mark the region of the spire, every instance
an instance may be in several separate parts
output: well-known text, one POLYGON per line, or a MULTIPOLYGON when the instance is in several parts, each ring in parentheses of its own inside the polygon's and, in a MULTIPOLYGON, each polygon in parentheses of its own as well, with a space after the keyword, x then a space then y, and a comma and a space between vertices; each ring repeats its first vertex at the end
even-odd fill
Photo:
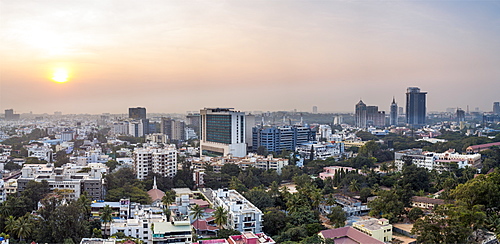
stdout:
POLYGON ((395 97, 393 95, 393 99, 392 103, 395 104, 396 102, 395 101, 395 97))
POLYGON ((154 176, 153 189, 157 189, 156 176, 154 176))

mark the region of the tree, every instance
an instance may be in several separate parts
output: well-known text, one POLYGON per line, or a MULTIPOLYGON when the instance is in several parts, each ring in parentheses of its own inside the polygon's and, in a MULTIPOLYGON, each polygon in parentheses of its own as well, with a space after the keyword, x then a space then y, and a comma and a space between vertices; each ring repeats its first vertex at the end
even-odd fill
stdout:
POLYGON ((192 208, 191 206, 191 211, 190 215, 196 220, 200 219, 201 218, 202 218, 204 211, 203 207, 202 209, 198 204, 195 204, 192 208))
POLYGON ((357 192, 361 189, 360 188, 358 181, 355 179, 351 180, 351 181, 349 185, 349 190, 352 192, 357 192))
POLYGON ((330 214, 327 216, 332 224, 335 228, 339 228, 345 226, 345 223, 347 220, 346 214, 342 207, 337 205, 338 206, 331 207, 330 210, 330 214))
POLYGON ((264 225, 263 230, 266 233, 272 236, 279 234, 286 226, 286 216, 284 212, 276 208, 268 208, 264 215, 263 214, 263 219, 266 224, 264 225))
POLYGON ((413 208, 409 211, 407 216, 411 221, 415 221, 421 217, 422 217, 424 213, 423 212, 420 208, 415 207, 413 208))
POLYGON ((359 148, 358 155, 369 158, 374 156, 377 151, 380 150, 380 146, 373 140, 371 140, 369 141, 359 148))
POLYGON ((214 212, 213 211, 214 222, 219 228, 220 229, 224 229, 224 227, 227 223, 228 211, 226 210, 221 206, 218 206, 214 212))
POLYGON ((258 150, 256 151, 258 155, 262 155, 266 156, 268 155, 268 151, 266 147, 262 146, 260 146, 256 149, 258 150))
POLYGON ((274 202, 270 195, 262 188, 257 188, 257 187, 252 189, 244 194, 245 198, 249 200, 253 205, 261 210, 263 210, 269 207, 273 207, 274 206, 273 202, 274 202))
POLYGON ((382 217, 387 219, 391 222, 397 222, 402 214, 404 213, 404 204, 401 198, 400 193, 395 190, 389 191, 381 191, 377 194, 380 196, 367 204, 371 209, 370 216, 378 217, 382 217))
POLYGON ((106 234, 107 228, 107 224, 111 222, 112 222, 113 218, 112 217, 112 210, 110 206, 109 205, 105 205, 103 209, 101 210, 100 217, 101 220, 104 224, 104 234, 106 234))
POLYGON ((224 164, 221 168, 221 173, 236 177, 240 174, 240 167, 239 169, 238 165, 231 163, 227 163, 229 164, 224 164))

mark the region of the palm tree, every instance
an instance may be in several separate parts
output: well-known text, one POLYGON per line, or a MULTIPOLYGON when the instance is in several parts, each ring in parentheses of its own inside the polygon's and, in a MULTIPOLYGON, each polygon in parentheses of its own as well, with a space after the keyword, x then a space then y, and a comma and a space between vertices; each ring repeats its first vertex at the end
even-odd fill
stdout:
POLYGON ((17 219, 15 223, 15 227, 14 231, 17 235, 20 240, 22 240, 24 236, 25 237, 29 236, 33 231, 34 227, 34 221, 31 214, 27 213, 27 214, 17 219))
MULTIPOLYGON (((195 220, 195 221, 203 217, 204 209, 202 208, 197 204, 195 205, 191 208, 191 212, 190 214, 195 220)), ((197 225, 196 227, 198 227, 197 225)))
POLYGON ((220 228, 218 229, 224 229, 224 225, 226 225, 228 221, 228 211, 226 210, 221 206, 217 207, 213 214, 214 219, 214 223, 220 228))
POLYGON ((110 206, 109 205, 105 205, 101 212, 100 217, 101 220, 104 224, 104 234, 106 234, 107 227, 107 223, 113 222, 112 221, 112 210, 110 206))
POLYGON ((350 182, 349 186, 349 190, 352 192, 356 192, 360 190, 359 188, 359 184, 357 180, 355 179, 354 179, 350 182))
POLYGON ((170 219, 171 213, 169 207, 175 200, 176 195, 175 191, 171 190, 167 190, 165 193, 165 196, 162 197, 162 202, 164 210, 163 210, 166 216, 167 216, 167 220, 170 219))
POLYGON ((11 215, 7 217, 5 221, 5 229, 8 233, 9 232, 13 233, 15 228, 16 223, 16 219, 12 216, 11 215))

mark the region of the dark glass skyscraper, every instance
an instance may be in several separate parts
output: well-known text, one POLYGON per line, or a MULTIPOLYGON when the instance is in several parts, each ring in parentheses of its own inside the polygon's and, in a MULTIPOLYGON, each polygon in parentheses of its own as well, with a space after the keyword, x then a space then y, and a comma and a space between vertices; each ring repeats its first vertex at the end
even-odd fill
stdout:
POLYGON ((129 118, 136 119, 146 119, 146 108, 142 107, 137 107, 135 108, 129 108, 129 118))
POLYGON ((426 96, 427 92, 421 92, 419 87, 408 87, 406 95, 406 122, 410 125, 418 126, 425 125, 426 115, 426 96))

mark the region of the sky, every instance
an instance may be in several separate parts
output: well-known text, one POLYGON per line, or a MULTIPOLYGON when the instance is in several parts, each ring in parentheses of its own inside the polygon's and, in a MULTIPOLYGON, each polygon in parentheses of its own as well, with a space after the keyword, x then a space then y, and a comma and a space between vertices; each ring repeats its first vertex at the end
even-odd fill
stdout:
POLYGON ((13 108, 16 113, 51 113, 58 111, 65 113, 127 113, 129 107, 145 106, 150 113, 183 113, 207 107, 231 107, 243 111, 268 111, 285 110, 312 111, 312 106, 318 106, 318 112, 353 112, 355 104, 361 99, 368 105, 378 105, 380 110, 388 111, 393 95, 399 106, 404 107, 406 87, 416 86, 427 92, 427 111, 443 111, 450 106, 491 111, 493 102, 500 101, 500 1, 362 1, 230 0, 226 1, 104 0, 69 1, 65 0, 23 1, 0 0, 0 110, 13 108), (63 80, 67 74, 67 82, 57 83, 51 78, 62 72, 63 80))

